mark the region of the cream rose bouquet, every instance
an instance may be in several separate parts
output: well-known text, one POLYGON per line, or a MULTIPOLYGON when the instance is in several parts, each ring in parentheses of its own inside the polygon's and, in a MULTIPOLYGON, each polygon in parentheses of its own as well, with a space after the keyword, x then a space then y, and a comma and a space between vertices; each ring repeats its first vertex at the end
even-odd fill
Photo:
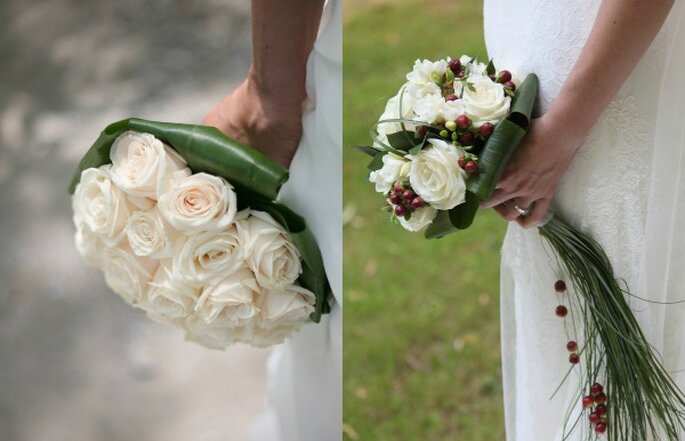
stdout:
POLYGON ((188 339, 211 348, 221 349, 236 341, 265 347, 281 342, 306 322, 318 322, 322 314, 328 312, 330 291, 318 248, 303 219, 287 207, 275 201, 279 188, 288 178, 287 171, 255 150, 241 145, 213 128, 133 119, 128 119, 108 126, 82 160, 70 186, 74 215, 76 247, 87 263, 103 270, 107 285, 129 304, 146 312, 151 319, 184 329, 188 339))
MULTIPOLYGON (((417 60, 398 93, 388 101, 384 112, 371 132, 373 144, 358 147, 372 157, 369 179, 384 197, 386 210, 407 230, 414 232, 424 230, 426 238, 439 238, 467 228, 472 224, 480 202, 490 198, 509 158, 526 134, 537 92, 537 78, 533 73, 520 82, 507 70, 497 71, 492 61, 485 65, 468 56, 435 61, 417 60)), ((572 329, 567 344, 569 367, 563 381, 575 370, 582 380, 575 402, 569 412, 563 438, 578 430, 589 440, 605 433, 611 441, 675 440, 685 431, 685 395, 676 385, 645 337, 626 299, 631 293, 615 276, 608 258, 599 243, 550 213, 539 231, 559 263, 559 272, 566 274, 570 284, 558 279, 553 288, 560 302, 552 313, 559 317, 566 329, 572 329)), ((516 207, 523 217, 527 211, 516 207)))

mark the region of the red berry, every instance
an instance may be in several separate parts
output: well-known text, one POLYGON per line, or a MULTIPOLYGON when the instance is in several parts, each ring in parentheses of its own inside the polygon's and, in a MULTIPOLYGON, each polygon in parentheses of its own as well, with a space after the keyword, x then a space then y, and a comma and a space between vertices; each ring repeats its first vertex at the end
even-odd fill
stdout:
POLYGON ((469 161, 465 164, 464 169, 465 171, 470 174, 476 173, 478 169, 477 163, 474 161, 469 161))
POLYGON ((591 387, 591 393, 594 395, 598 395, 602 393, 603 391, 603 387, 602 385, 598 383, 594 383, 591 387))
POLYGON ((569 352, 573 352, 577 351, 578 347, 577 343, 574 341, 569 341, 567 344, 567 348, 569 352))
POLYGON ((501 83, 506 83, 511 81, 512 77, 511 73, 510 72, 506 70, 502 70, 499 74, 497 78, 497 81, 501 83))
POLYGON ((402 205, 397 205, 394 210, 395 214, 400 217, 404 217, 407 214, 408 210, 406 206, 402 205))
POLYGON ((594 402, 597 404, 604 404, 606 401, 607 396, 603 393, 600 393, 594 396, 594 402))
POLYGON ((605 405, 604 404, 600 404, 595 407, 595 412, 599 415, 601 416, 606 415, 607 409, 605 405))
POLYGON ((563 280, 559 280, 555 282, 554 287, 555 291, 559 293, 566 291, 567 287, 566 288, 566 284, 563 280))
POLYGON ((454 59, 450 61, 449 66, 450 70, 455 73, 459 72, 461 69, 461 63, 459 59, 454 59))
POLYGON ((460 144, 465 145, 470 145, 472 144, 474 139, 473 135, 469 132, 467 132, 458 137, 460 144))
POLYGON ((599 434, 602 434, 606 432, 607 428, 607 424, 602 422, 599 422, 595 427, 595 432, 599 434))
POLYGON ((400 194, 404 191, 404 189, 402 185, 398 183, 396 183, 393 188, 394 192, 400 194))
POLYGON ((595 412, 591 412, 589 415, 589 419, 592 424, 596 424, 600 422, 602 417, 595 412))
POLYGON ((582 403, 584 408, 589 408, 593 406, 594 402, 594 400, 592 396, 585 396, 584 398, 583 396, 582 403))
POLYGON ((494 125, 492 123, 486 122, 479 129, 480 134, 485 138, 487 138, 490 136, 494 129, 494 125))
POLYGON ((567 308, 563 305, 558 305, 555 311, 556 315, 560 317, 564 317, 566 316, 568 312, 567 308))
POLYGON ((445 97, 446 101, 454 101, 456 100, 460 98, 455 94, 450 94, 445 97))
POLYGON ((409 202, 413 200, 416 195, 415 194, 412 190, 405 190, 402 194, 402 199, 409 202))
POLYGON ((425 201, 420 197, 415 197, 411 202, 411 204, 412 208, 417 209, 419 209, 425 206, 425 201))
POLYGON ((468 127, 470 123, 470 119, 465 115, 460 115, 456 118, 455 122, 458 128, 464 129, 468 127))
POLYGON ((490 80, 495 81, 496 79, 496 78, 494 74, 488 74, 489 79, 492 79, 490 80))
POLYGON ((461 156, 458 160, 458 166, 462 168, 464 168, 466 161, 464 157, 465 156, 461 156))
POLYGON ((576 353, 571 353, 569 357, 569 362, 573 364, 578 364, 580 361, 579 355, 576 353))
POLYGON ((508 81, 504 83, 504 87, 511 90, 511 91, 515 91, 516 90, 516 86, 512 81, 508 81))
POLYGON ((417 134, 420 136, 425 136, 428 131, 429 127, 423 125, 418 127, 417 128, 417 134))
POLYGON ((397 205, 401 203, 401 198, 399 194, 395 193, 390 196, 390 202, 395 205, 397 205))
POLYGON ((464 73, 463 71, 459 71, 456 75, 455 74, 456 78, 463 78, 465 74, 464 73))

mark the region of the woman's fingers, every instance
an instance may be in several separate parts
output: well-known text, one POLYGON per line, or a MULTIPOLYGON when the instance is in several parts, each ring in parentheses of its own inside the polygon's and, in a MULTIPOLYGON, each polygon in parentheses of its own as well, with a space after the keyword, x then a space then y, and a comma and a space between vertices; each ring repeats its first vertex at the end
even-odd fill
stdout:
POLYGON ((547 214, 551 202, 551 198, 546 198, 535 201, 530 215, 526 217, 522 216, 516 219, 517 223, 524 228, 529 228, 534 227, 541 223, 545 218, 547 214))
POLYGON ((480 203, 480 207, 487 208, 495 207, 504 203, 518 196, 517 192, 513 192, 509 190, 501 189, 496 189, 493 193, 490 199, 487 200, 480 203))
POLYGON ((512 204, 505 202, 505 203, 498 205, 492 208, 506 220, 510 222, 516 220, 520 217, 520 213, 516 211, 512 204))

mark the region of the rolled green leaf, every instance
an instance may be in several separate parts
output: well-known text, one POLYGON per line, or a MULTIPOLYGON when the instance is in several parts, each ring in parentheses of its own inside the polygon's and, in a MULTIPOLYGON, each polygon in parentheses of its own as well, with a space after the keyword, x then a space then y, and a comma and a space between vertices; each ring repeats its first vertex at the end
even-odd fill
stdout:
POLYGON ((472 193, 467 190, 465 202, 457 206, 450 210, 439 211, 436 217, 426 230, 425 235, 426 239, 441 238, 448 234, 461 230, 467 229, 472 224, 479 207, 479 199, 472 193))

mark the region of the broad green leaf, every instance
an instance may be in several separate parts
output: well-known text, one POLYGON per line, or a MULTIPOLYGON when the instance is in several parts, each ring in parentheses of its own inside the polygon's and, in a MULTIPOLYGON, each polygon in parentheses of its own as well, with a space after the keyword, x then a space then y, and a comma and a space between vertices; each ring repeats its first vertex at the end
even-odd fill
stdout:
POLYGON ((383 151, 378 149, 371 146, 361 145, 352 146, 361 152, 365 153, 370 156, 374 157, 381 153, 383 153, 383 151))
POLYGON ((488 75, 495 75, 496 71, 496 69, 494 63, 492 59, 490 59, 488 64, 487 65, 486 71, 488 75))
POLYGON ((479 207, 479 202, 477 197, 467 190, 466 195, 466 199, 464 203, 457 206, 450 210, 440 211, 434 220, 428 227, 425 232, 425 237, 429 239, 443 237, 448 234, 461 230, 467 229, 472 224, 479 207))
POLYGON ((414 132, 406 131, 401 131, 393 133, 387 135, 388 143, 394 148, 401 151, 406 152, 412 148, 422 143, 424 138, 416 138, 414 132))
POLYGON ((382 153, 375 156, 368 165, 367 168, 371 171, 375 171, 380 169, 383 165, 383 157, 388 153, 386 152, 382 152, 382 153))

